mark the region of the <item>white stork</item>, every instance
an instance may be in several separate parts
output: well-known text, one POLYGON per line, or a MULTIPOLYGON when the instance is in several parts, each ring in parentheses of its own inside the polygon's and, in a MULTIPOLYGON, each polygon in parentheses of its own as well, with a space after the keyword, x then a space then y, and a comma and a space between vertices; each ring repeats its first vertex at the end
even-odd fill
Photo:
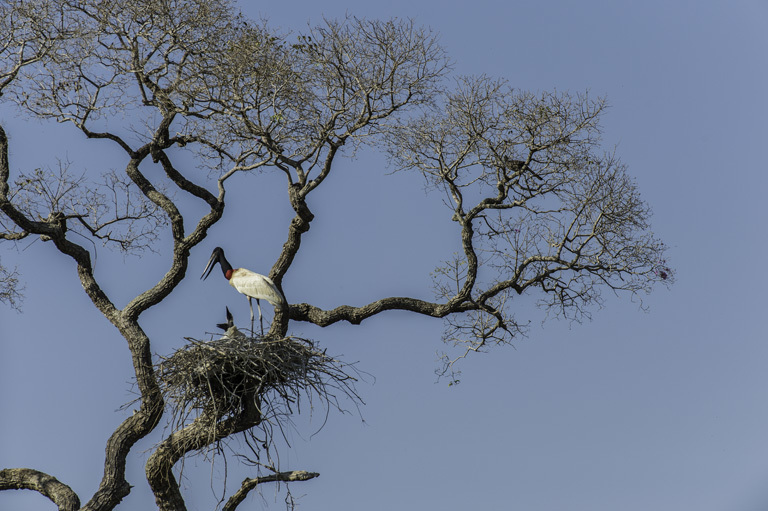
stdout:
POLYGON ((248 298, 251 316, 251 330, 253 334, 254 315, 252 307, 252 298, 256 298, 262 334, 263 336, 263 324, 260 306, 260 299, 265 299, 275 307, 279 304, 285 303, 285 299, 280 291, 270 278, 243 268, 234 269, 226 259, 222 248, 216 246, 200 279, 207 279, 216 263, 220 264, 225 277, 236 290, 248 298))

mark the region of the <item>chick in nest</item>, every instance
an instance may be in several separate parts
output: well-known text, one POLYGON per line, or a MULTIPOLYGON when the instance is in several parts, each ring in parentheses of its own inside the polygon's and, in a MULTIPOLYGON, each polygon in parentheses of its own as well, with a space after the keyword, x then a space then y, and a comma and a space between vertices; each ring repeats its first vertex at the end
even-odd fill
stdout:
POLYGON ((225 323, 217 324, 217 327, 225 331, 224 335, 220 339, 244 340, 248 337, 240 331, 234 324, 233 317, 227 306, 226 306, 226 314, 227 322, 225 323))

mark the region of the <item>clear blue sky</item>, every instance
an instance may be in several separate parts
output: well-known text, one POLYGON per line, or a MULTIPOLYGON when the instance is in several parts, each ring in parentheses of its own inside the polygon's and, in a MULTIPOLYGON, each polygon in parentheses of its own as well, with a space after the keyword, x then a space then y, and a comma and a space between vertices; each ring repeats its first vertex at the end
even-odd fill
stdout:
MULTIPOLYGON (((358 387, 366 404, 360 416, 333 414, 318 435, 322 412, 289 434, 293 449, 282 454, 282 468, 320 471, 319 479, 292 485, 301 509, 368 510, 411 509, 468 510, 762 511, 768 508, 768 339, 763 323, 768 282, 762 261, 768 248, 768 167, 765 156, 768 110, 768 4, 763 0, 618 2, 605 0, 444 3, 394 0, 372 3, 313 2, 302 0, 270 5, 241 2, 248 16, 265 16, 284 30, 299 30, 324 16, 411 17, 439 33, 460 74, 486 74, 508 78, 516 88, 535 90, 585 91, 607 96, 612 107, 603 119, 605 148, 615 146, 654 211, 654 231, 673 248, 669 256, 678 273, 675 286, 643 298, 649 313, 627 297, 609 298, 590 323, 541 322, 532 301, 521 301, 518 317, 534 319, 529 337, 510 347, 466 359, 459 387, 434 382, 442 322, 402 313, 383 314, 358 327, 342 325, 322 330, 302 325, 294 333, 312 337, 377 378, 358 387)), ((125 414, 117 409, 132 398, 130 356, 121 337, 94 309, 79 285, 72 263, 40 241, 0 249, 3 264, 18 265, 27 287, 23 314, 0 308, 0 467, 34 467, 61 478, 87 500, 101 479, 105 441, 125 414)), ((454 249, 449 213, 435 196, 425 195, 419 177, 388 174, 382 157, 365 151, 342 165, 311 203, 316 219, 293 269, 284 282, 289 300, 330 307, 345 303, 359 305, 385 294, 431 297, 429 272, 454 249)), ((223 245, 232 263, 266 273, 281 248, 290 216, 282 178, 264 175, 244 179, 239 198, 227 196, 230 211, 194 255, 189 276, 166 303, 142 317, 156 353, 168 355, 188 337, 212 331, 227 303, 240 321, 248 318, 247 302, 221 280, 197 280, 213 246, 223 245), (249 222, 259 239, 231 240, 241 222, 249 222)), ((12 165, 23 168, 54 164, 59 156, 90 166, 111 165, 107 147, 86 143, 68 126, 43 125, 12 116, 5 108, 0 115, 12 141, 12 165), (42 148, 31 136, 39 133, 47 139, 42 148)), ((148 255, 138 262, 105 256, 97 260, 97 274, 119 305, 161 276, 163 260, 148 255)), ((190 510, 213 509, 222 468, 194 458, 187 462, 184 484, 190 510)), ((147 452, 160 437, 160 431, 137 446, 127 468, 134 490, 118 509, 150 509, 153 503, 142 472, 147 452)), ((53 509, 53 505, 33 492, 1 492, 0 509, 53 509)), ((268 487, 244 509, 283 509, 282 497, 268 487)), ((252 473, 229 463, 230 482, 235 486, 252 473)))

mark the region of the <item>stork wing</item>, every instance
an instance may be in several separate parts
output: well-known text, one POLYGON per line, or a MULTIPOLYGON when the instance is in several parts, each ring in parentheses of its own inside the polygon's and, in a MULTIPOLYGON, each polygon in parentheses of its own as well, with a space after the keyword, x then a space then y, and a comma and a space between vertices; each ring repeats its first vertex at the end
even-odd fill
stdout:
POLYGON ((264 299, 274 306, 276 306, 286 300, 272 280, 265 276, 245 269, 240 268, 234 271, 230 279, 230 283, 235 289, 241 293, 256 299, 264 299))

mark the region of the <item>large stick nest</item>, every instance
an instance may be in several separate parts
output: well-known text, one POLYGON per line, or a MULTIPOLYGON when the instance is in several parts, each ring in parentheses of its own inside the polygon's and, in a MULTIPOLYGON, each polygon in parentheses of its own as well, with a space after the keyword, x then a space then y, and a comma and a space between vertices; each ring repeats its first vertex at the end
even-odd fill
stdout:
POLYGON ((350 397, 356 404, 361 401, 354 389, 355 378, 346 372, 352 367, 328 356, 309 340, 293 337, 271 340, 256 337, 250 338, 242 335, 231 337, 225 336, 218 340, 202 341, 188 338, 189 343, 167 358, 163 357, 156 367, 160 384, 165 400, 171 411, 173 427, 180 428, 196 417, 208 417, 213 421, 249 410, 258 410, 260 422, 284 418, 294 412, 303 397, 311 400, 320 398, 327 409, 333 407, 341 409, 338 400, 339 395, 350 397))

